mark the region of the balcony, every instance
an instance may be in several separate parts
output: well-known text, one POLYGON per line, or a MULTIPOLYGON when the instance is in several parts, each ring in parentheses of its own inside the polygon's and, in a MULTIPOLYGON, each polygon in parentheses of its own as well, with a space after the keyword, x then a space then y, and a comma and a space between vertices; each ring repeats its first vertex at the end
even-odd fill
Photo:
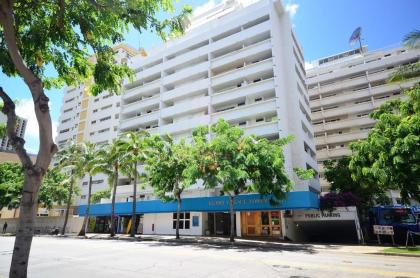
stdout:
POLYGON ((242 106, 232 109, 224 111, 218 112, 212 114, 212 123, 216 123, 219 118, 223 118, 227 121, 234 121, 245 120, 249 118, 250 116, 254 117, 263 116, 268 114, 272 114, 276 112, 276 103, 275 99, 270 99, 270 100, 258 102, 242 106))
POLYGON ((375 107, 370 100, 369 102, 357 104, 349 103, 351 104, 347 105, 340 106, 336 108, 317 112, 312 113, 312 121, 316 121, 321 120, 324 118, 328 118, 343 115, 351 114, 355 114, 361 112, 370 111, 375 108, 375 107))
POLYGON ((316 95, 325 93, 330 92, 338 91, 342 91, 348 88, 357 87, 368 83, 369 82, 373 82, 387 79, 393 71, 394 70, 386 70, 379 72, 375 73, 371 73, 367 78, 366 76, 356 77, 358 78, 340 80, 331 84, 326 85, 322 86, 319 90, 317 88, 313 89, 310 90, 310 95, 316 95))
POLYGON ((160 101, 159 95, 157 95, 152 97, 143 99, 132 103, 123 105, 121 110, 121 114, 125 114, 136 113, 136 112, 149 107, 158 105, 160 101))
POLYGON ((271 40, 269 39, 264 41, 263 41, 235 51, 219 57, 213 60, 211 65, 213 70, 233 63, 239 60, 243 60, 247 58, 254 57, 259 54, 263 52, 271 52, 272 45, 271 44, 271 40))
POLYGON ((222 87, 223 84, 234 81, 241 81, 248 76, 259 74, 264 72, 268 72, 273 71, 273 65, 272 58, 252 64, 251 64, 239 69, 234 69, 232 70, 213 77, 212 80, 212 85, 214 88, 218 87, 222 87))
POLYGON ((162 96, 162 101, 173 101, 179 99, 196 94, 197 93, 204 90, 207 90, 209 82, 209 79, 200 79, 186 84, 184 84, 172 90, 163 93, 162 96))
POLYGON ((179 115, 193 113, 199 111, 201 111, 205 109, 207 112, 207 108, 209 104, 210 98, 207 96, 202 96, 204 97, 192 98, 188 100, 170 107, 163 108, 161 111, 161 116, 162 118, 166 118, 173 117, 179 115))
POLYGON ((160 80, 156 80, 152 82, 144 84, 145 85, 140 85, 131 89, 125 90, 122 95, 122 97, 123 101, 127 102, 132 101, 135 99, 148 94, 151 94, 151 92, 159 92, 160 88, 160 80))
POLYGON ((272 22, 269 21, 262 23, 240 32, 222 39, 215 42, 211 45, 211 51, 221 50, 220 49, 229 47, 247 39, 260 35, 265 32, 270 32, 271 27, 271 23, 272 22))
POLYGON ((143 115, 121 120, 120 125, 120 129, 122 130, 126 130, 132 128, 138 127, 139 125, 143 125, 145 124, 154 122, 158 120, 159 116, 159 111, 155 111, 147 114, 143 114, 143 115))
POLYGON ((236 86, 232 89, 215 94, 212 97, 212 105, 216 105, 224 103, 233 102, 244 98, 250 96, 258 96, 275 89, 274 88, 274 78, 263 80, 259 82, 249 84, 245 86, 240 87, 236 87, 236 86))
POLYGON ((362 118, 357 118, 342 120, 324 124, 320 124, 315 126, 315 132, 319 132, 337 129, 347 128, 360 126, 374 124, 375 122, 376 121, 368 117, 364 117, 362 118))
POLYGON ((252 135, 252 134, 263 137, 267 137, 274 136, 279 134, 278 123, 277 121, 272 121, 274 122, 269 122, 259 123, 245 127, 244 126, 244 131, 246 135, 252 135))
POLYGON ((157 74, 161 72, 162 70, 162 63, 159 64, 154 66, 153 66, 141 71, 136 73, 135 76, 135 80, 144 79, 157 74))
POLYGON ((316 145, 333 144, 343 143, 364 139, 367 137, 368 131, 363 131, 365 132, 352 132, 340 134, 330 135, 325 136, 327 137, 315 137, 316 145))
POLYGON ((328 150, 326 149, 319 151, 317 151, 317 159, 320 161, 339 158, 344 156, 348 156, 351 155, 351 150, 347 148, 334 148, 336 149, 332 149, 328 150))
POLYGON ((209 67, 209 63, 210 62, 206 61, 183 69, 170 75, 165 76, 163 79, 163 83, 164 85, 168 85, 183 81, 183 80, 188 79, 196 78, 197 77, 206 75, 208 72, 209 67))
POLYGON ((191 61, 191 57, 196 57, 207 56, 209 51, 209 45, 204 46, 185 53, 178 56, 170 60, 164 62, 164 70, 167 70, 173 68, 177 66, 183 65, 190 62, 191 61))
POLYGON ((209 125, 210 123, 210 119, 209 115, 205 115, 203 116, 195 117, 187 120, 176 122, 169 124, 161 126, 161 134, 173 134, 182 133, 191 130, 196 127, 200 125, 209 125))

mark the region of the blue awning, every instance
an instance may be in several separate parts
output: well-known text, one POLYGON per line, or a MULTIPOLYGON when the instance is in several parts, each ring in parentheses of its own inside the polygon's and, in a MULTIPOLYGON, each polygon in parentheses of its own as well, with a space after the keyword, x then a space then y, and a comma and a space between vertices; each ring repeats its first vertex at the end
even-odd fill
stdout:
MULTIPOLYGON (((235 197, 235 211, 249 211, 272 210, 285 210, 308 209, 319 209, 319 203, 318 195, 310 191, 296 191, 287 193, 286 198, 278 204, 273 206, 270 203, 270 196, 265 196, 258 194, 249 194, 239 195, 235 197)), ((225 212, 229 211, 229 198, 226 196, 219 196, 215 197, 206 197, 186 198, 182 199, 182 211, 207 212, 225 212)), ((176 212, 177 204, 175 201, 167 202, 163 202, 159 200, 150 200, 148 201, 138 201, 136 208, 137 213, 165 213, 176 212)), ((105 204, 96 204, 90 206, 90 216, 103 216, 111 214, 111 203, 105 204)), ((132 202, 115 203, 115 215, 130 215, 132 211, 132 202)), ((79 208, 79 215, 84 216, 87 205, 81 205, 79 208)))

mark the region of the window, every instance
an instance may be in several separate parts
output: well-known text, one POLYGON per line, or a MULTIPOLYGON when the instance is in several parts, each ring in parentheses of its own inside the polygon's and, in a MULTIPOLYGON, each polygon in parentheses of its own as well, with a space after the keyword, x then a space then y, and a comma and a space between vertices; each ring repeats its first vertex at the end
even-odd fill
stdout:
POLYGON ((94 180, 93 179, 92 184, 99 184, 104 182, 104 180, 102 179, 100 180, 94 180))
POLYGON ((101 117, 100 122, 106 121, 111 119, 111 116, 109 116, 107 117, 102 118, 101 117))
POLYGON ((85 185, 83 186, 88 185, 88 184, 87 180, 85 183, 84 181, 82 185, 85 185))
MULTIPOLYGON (((181 211, 180 216, 179 225, 179 229, 190 229, 190 213, 188 212, 182 213, 181 211)), ((177 229, 176 228, 177 213, 173 213, 173 229, 177 229)))
POLYGON ((86 195, 81 195, 81 199, 86 199, 86 195))
POLYGON ((264 99, 261 97, 257 97, 259 98, 255 98, 255 102, 261 101, 264 99))

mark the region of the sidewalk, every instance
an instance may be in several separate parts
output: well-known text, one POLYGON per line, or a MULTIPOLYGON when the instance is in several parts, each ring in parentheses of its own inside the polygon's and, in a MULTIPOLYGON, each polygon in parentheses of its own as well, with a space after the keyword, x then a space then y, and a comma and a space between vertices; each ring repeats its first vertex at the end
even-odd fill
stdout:
POLYGON ((218 245, 238 247, 247 247, 259 249, 262 248, 282 251, 294 251, 305 250, 309 252, 334 252, 360 254, 400 255, 402 254, 393 254, 385 253, 382 251, 390 246, 378 246, 356 245, 323 244, 297 243, 285 241, 261 240, 252 239, 236 238, 234 243, 229 242, 229 238, 223 237, 188 236, 181 236, 181 239, 176 240, 174 235, 138 235, 134 238, 132 238, 126 234, 118 234, 112 238, 107 234, 98 234, 90 233, 85 237, 72 234, 61 236, 39 235, 36 236, 62 237, 97 240, 115 240, 153 242, 164 242, 174 244, 197 244, 218 245))

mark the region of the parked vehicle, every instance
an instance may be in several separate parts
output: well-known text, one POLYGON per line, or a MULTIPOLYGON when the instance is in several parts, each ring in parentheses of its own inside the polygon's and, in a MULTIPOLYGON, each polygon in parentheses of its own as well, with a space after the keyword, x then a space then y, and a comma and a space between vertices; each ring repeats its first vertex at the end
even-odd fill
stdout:
POLYGON ((369 218, 371 235, 373 236, 373 225, 392 226, 394 230, 394 238, 397 243, 401 243, 405 242, 406 236, 408 230, 414 232, 420 232, 420 224, 413 207, 398 205, 394 205, 390 206, 377 206, 369 209, 369 218))

